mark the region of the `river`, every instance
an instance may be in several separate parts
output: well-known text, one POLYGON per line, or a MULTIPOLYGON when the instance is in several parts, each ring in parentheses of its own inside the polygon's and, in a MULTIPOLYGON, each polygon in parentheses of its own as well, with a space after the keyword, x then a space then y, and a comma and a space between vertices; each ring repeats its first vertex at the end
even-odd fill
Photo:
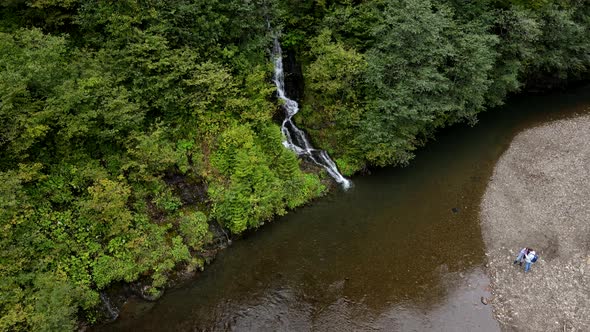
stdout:
POLYGON ((355 331, 461 331, 466 330, 499 331, 500 327, 493 318, 491 305, 482 305, 480 298, 489 296, 488 281, 484 271, 485 251, 478 219, 479 204, 496 161, 519 131, 542 123, 583 113, 590 105, 590 86, 542 96, 523 96, 514 98, 505 106, 480 115, 480 121, 476 126, 457 125, 442 131, 422 149, 408 167, 373 169, 372 174, 353 178, 354 186, 346 192, 340 190, 288 214, 241 239, 225 250, 194 280, 170 290, 158 301, 149 303, 134 299, 129 300, 117 321, 92 329, 99 331, 355 331))

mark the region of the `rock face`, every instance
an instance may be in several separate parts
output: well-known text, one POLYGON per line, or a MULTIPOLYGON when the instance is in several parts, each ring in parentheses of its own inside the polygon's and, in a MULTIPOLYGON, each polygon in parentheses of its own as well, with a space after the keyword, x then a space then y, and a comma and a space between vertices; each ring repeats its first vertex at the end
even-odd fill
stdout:
POLYGON ((488 272, 492 281, 494 313, 505 331, 590 331, 590 116, 586 115, 556 122, 528 130, 517 135, 497 164, 481 204, 481 220, 488 261, 488 272), (525 275, 523 267, 512 264, 520 249, 525 246, 535 248, 540 258, 525 275))

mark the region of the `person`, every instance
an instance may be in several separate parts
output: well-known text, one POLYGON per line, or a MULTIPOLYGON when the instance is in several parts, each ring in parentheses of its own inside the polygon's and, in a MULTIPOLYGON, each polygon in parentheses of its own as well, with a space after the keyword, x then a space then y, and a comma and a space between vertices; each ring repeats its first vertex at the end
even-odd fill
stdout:
POLYGON ((522 248, 517 257, 514 261, 513 264, 519 263, 520 266, 522 266, 522 264, 529 251, 529 248, 525 247, 523 248, 522 248))
POLYGON ((527 255, 525 257, 525 272, 527 272, 529 271, 532 264, 533 263, 537 261, 536 253, 533 249, 529 249, 529 251, 527 255))

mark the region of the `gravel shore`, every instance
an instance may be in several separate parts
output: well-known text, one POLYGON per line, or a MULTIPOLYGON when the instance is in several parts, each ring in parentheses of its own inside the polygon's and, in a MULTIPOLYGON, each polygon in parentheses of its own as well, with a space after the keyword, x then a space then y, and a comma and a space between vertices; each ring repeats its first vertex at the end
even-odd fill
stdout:
POLYGON ((590 331, 590 115, 557 121, 525 131, 516 136, 510 146, 497 163, 481 204, 481 224, 488 262, 487 271, 490 277, 493 296, 490 302, 494 307, 494 313, 504 331, 590 331), (525 246, 534 248, 539 255, 539 260, 526 275, 523 268, 512 263, 520 249, 525 246))

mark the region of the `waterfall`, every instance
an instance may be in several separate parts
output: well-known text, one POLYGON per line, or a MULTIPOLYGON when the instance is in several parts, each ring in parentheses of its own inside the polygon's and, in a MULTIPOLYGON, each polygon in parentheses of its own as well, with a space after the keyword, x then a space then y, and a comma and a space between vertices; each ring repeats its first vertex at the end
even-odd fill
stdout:
POLYGON ((113 306, 110 301, 108 297, 104 292, 100 292, 100 297, 106 310, 109 314, 110 315, 112 320, 114 320, 118 318, 119 314, 119 312, 116 307, 113 306))
POLYGON ((274 82, 277 88, 278 97, 284 102, 282 106, 285 112, 285 118, 282 123, 281 128, 284 138, 283 145, 291 150, 300 156, 305 156, 317 165, 322 166, 335 181, 342 185, 344 189, 350 188, 351 182, 343 176, 338 170, 336 165, 329 156, 326 151, 313 148, 303 131, 296 127, 291 118, 299 111, 299 107, 297 103, 286 96, 284 82, 284 75, 282 57, 282 53, 278 38, 275 38, 273 50, 274 64, 274 82))

